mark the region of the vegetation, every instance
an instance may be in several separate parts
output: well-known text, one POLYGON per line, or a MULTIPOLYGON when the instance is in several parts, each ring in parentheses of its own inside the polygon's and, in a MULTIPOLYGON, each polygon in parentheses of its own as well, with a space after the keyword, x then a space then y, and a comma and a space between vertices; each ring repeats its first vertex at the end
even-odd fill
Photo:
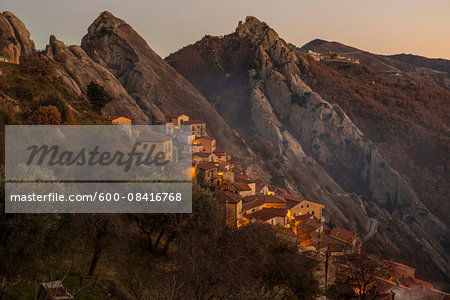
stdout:
POLYGON ((103 214, 99 215, 89 214, 62 215, 54 214, 30 214, 12 215, 0 214, 0 254, 4 262, 0 266, 0 279, 5 280, 3 292, 14 297, 31 298, 36 288, 36 283, 65 278, 65 285, 81 299, 93 299, 92 294, 99 298, 122 299, 209 299, 213 298, 242 299, 310 299, 319 293, 318 283, 311 272, 315 264, 297 254, 295 249, 277 238, 271 226, 253 225, 237 230, 226 227, 222 222, 221 211, 211 193, 195 185, 193 189, 193 214, 147 214, 137 215, 103 214))
MULTIPOLYGON (((376 142, 382 152, 393 166, 403 174, 408 176, 420 197, 428 208, 443 221, 448 223, 450 210, 450 204, 447 200, 450 192, 450 187, 446 179, 449 166, 448 143, 448 130, 449 116, 447 110, 442 108, 447 106, 450 99, 450 92, 429 81, 414 81, 410 79, 399 77, 395 79, 375 73, 366 66, 349 63, 327 63, 317 62, 305 56, 310 62, 308 70, 304 70, 302 79, 324 98, 331 103, 339 104, 350 117, 355 124, 365 132, 372 141, 376 142)), ((334 176, 339 179, 344 176, 334 176)))
POLYGON ((39 125, 57 125, 61 124, 61 114, 58 109, 57 107, 50 105, 48 106, 40 106, 38 110, 33 113, 28 121, 32 124, 39 125))
POLYGON ((87 90, 87 96, 94 109, 95 110, 99 113, 101 113, 101 109, 109 102, 111 101, 111 97, 107 94, 102 86, 96 83, 92 82, 88 85, 87 90))

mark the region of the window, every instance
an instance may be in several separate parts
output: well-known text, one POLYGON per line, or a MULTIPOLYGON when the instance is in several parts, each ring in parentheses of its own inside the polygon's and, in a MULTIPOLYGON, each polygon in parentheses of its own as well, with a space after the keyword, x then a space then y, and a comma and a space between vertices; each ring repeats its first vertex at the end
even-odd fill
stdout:
POLYGON ((301 204, 301 208, 304 208, 303 204, 302 206, 301 204))
POLYGON ((309 204, 307 204, 307 208, 309 208, 309 204))
POLYGON ((307 211, 307 214, 309 214, 309 211, 307 211))
POLYGON ((314 213, 316 212, 312 211, 312 215, 316 214, 314 213))
POLYGON ((294 213, 293 216, 296 217, 296 213, 294 213))

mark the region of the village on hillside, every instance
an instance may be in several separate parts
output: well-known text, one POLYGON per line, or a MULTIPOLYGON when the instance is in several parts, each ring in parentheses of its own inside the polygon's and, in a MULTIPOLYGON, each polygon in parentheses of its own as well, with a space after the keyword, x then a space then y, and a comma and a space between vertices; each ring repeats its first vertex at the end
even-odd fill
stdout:
MULTIPOLYGON (((226 225, 237 229, 248 224, 257 222, 272 225, 278 237, 297 248, 298 253, 316 261, 322 266, 317 273, 323 287, 329 286, 336 278, 336 274, 348 274, 359 272, 338 258, 362 252, 363 239, 356 234, 341 227, 330 228, 333 220, 327 219, 325 205, 304 199, 259 177, 258 173, 244 168, 239 163, 233 163, 230 153, 216 147, 216 139, 208 134, 206 121, 198 120, 191 120, 187 114, 167 114, 165 122, 157 123, 166 127, 165 131, 176 138, 167 136, 163 139, 161 134, 143 133, 147 142, 151 142, 164 151, 167 158, 175 160, 188 150, 192 156, 192 177, 202 188, 210 190, 214 195, 223 214, 223 220, 226 225), (191 125, 191 132, 182 131, 173 133, 181 125, 191 125), (187 144, 192 147, 182 147, 187 144)), ((415 278, 415 268, 375 256, 370 254, 370 262, 363 262, 373 264, 378 269, 388 270, 382 276, 375 276, 366 289, 375 287, 386 292, 376 299, 394 299, 394 295, 401 295, 401 299, 450 299, 450 294, 437 290, 431 283, 415 278)), ((132 120, 125 117, 106 117, 107 122, 114 125, 132 125, 132 120)))

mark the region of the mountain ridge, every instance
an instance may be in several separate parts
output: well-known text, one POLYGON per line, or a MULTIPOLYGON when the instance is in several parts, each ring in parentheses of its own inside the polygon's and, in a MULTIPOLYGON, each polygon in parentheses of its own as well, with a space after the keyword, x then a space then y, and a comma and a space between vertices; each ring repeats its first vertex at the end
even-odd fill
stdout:
MULTIPOLYGON (((412 241, 417 239, 417 235, 424 237, 431 235, 420 225, 411 227, 414 232, 404 226, 404 222, 410 217, 417 218, 418 222, 434 228, 433 246, 422 254, 420 258, 435 257, 434 266, 442 266, 448 263, 448 253, 440 243, 448 228, 422 204, 407 179, 393 169, 368 138, 353 123, 339 105, 327 102, 304 82, 309 69, 314 62, 290 46, 265 23, 253 17, 246 17, 231 34, 220 37, 209 36, 174 53, 165 59, 196 86, 217 109, 231 125, 255 139, 269 143, 273 151, 268 151, 264 157, 284 157, 276 168, 284 170, 279 175, 266 158, 266 167, 288 187, 297 191, 336 210, 333 220, 341 221, 339 216, 346 216, 351 223, 346 225, 357 229, 360 233, 366 230, 369 223, 368 213, 377 215, 382 224, 375 240, 382 236, 389 246, 373 245, 385 253, 407 252, 411 258, 417 254, 410 249, 419 247, 406 241, 399 242, 402 235, 409 236, 412 241), (297 171, 302 174, 295 180, 288 178, 297 171), (229 108, 243 107, 240 111, 229 108), (237 121, 242 119, 250 121, 246 123, 237 121), (424 254, 430 249, 430 254, 424 254), (420 211, 427 217, 421 216, 420 211)), ((449 273, 444 267, 442 274, 449 273)), ((259 146, 253 143, 254 150, 259 146)), ((428 269, 423 264, 420 268, 428 269)))

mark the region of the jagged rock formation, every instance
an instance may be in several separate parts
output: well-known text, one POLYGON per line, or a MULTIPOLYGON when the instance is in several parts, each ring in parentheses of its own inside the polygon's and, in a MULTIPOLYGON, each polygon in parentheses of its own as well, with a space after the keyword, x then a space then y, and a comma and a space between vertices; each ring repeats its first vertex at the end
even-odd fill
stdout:
POLYGON ((341 108, 326 101, 309 87, 302 79, 302 71, 308 68, 309 61, 289 46, 266 24, 252 17, 247 17, 245 21, 240 23, 235 32, 224 37, 206 37, 195 44, 186 47, 166 59, 173 67, 192 82, 207 97, 230 124, 252 138, 249 142, 255 151, 261 153, 266 165, 275 180, 313 200, 325 203, 329 214, 334 222, 358 231, 363 236, 369 229, 369 215, 380 222, 379 231, 372 240, 380 242, 375 246, 388 257, 416 265, 423 259, 418 271, 431 274, 439 268, 444 279, 449 272, 449 255, 445 248, 449 229, 425 207, 407 180, 393 168, 364 133, 355 125, 341 108), (269 143, 265 149, 260 150, 262 143, 269 143))
POLYGON ((57 66, 56 73, 72 91, 76 95, 86 101, 87 86, 92 82, 101 85, 112 99, 102 110, 102 114, 116 116, 124 116, 132 119, 135 124, 148 124, 148 118, 136 103, 135 101, 127 92, 113 75, 106 69, 92 60, 84 51, 80 46, 66 46, 63 42, 58 40, 52 35, 44 53, 45 56, 57 66))
POLYGON ((2 14, 0 14, 0 61, 14 63, 18 64, 21 50, 21 46, 15 36, 13 28, 7 18, 2 14))
POLYGON ((164 113, 176 113, 180 112, 188 114, 193 119, 202 119, 208 123, 207 129, 218 141, 220 147, 240 156, 245 157, 250 155, 248 149, 236 132, 232 130, 229 126, 207 101, 202 94, 195 89, 192 85, 162 59, 150 48, 142 37, 134 31, 132 27, 123 21, 115 17, 110 12, 104 12, 97 18, 89 28, 86 36, 82 40, 82 47, 92 59, 112 72, 138 104, 146 113, 152 121, 159 121, 164 120, 164 113))
POLYGON ((20 44, 21 48, 21 54, 25 54, 27 55, 32 53, 36 51, 34 42, 30 38, 30 34, 26 27, 24 23, 12 13, 8 11, 3 12, 3 16, 8 20, 11 25, 13 29, 16 40, 20 44))

